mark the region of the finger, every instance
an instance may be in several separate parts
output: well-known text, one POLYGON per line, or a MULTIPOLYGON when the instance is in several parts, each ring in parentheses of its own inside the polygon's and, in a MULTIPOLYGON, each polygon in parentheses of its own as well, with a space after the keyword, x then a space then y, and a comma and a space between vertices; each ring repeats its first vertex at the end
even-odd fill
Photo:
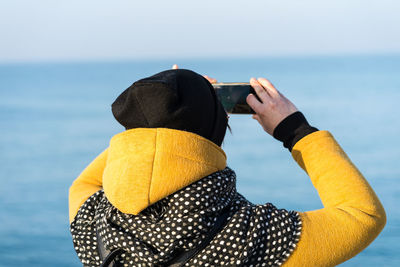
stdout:
POLYGON ((178 69, 178 65, 176 64, 175 63, 172 67, 172 69, 178 69))
POLYGON ((250 94, 246 97, 246 101, 251 108, 257 113, 259 113, 262 107, 262 103, 257 99, 255 95, 251 94, 250 94))
POLYGON ((211 84, 217 83, 217 80, 208 76, 209 75, 203 75, 204 78, 208 80, 211 84))
POLYGON ((267 102, 267 101, 270 97, 268 93, 263 87, 255 78, 251 78, 250 80, 250 84, 254 89, 257 95, 263 103, 267 102))
POLYGON ((272 96, 278 96, 280 95, 279 92, 270 81, 265 78, 258 78, 258 81, 263 87, 267 89, 268 93, 272 96))
POLYGON ((261 124, 261 120, 259 116, 260 115, 254 114, 252 116, 253 120, 254 119, 261 124))

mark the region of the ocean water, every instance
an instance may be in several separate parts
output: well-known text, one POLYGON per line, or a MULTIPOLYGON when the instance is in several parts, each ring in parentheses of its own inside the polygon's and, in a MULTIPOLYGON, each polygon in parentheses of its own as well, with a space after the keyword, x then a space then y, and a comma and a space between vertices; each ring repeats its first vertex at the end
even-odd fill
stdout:
MULTIPOLYGON (((68 219, 68 188, 72 182, 92 159, 107 146, 110 138, 115 134, 123 130, 112 117, 110 105, 117 96, 135 80, 169 68, 174 63, 225 82, 246 82, 251 77, 267 77, 305 114, 310 124, 318 128, 331 131, 346 152, 372 185, 385 207, 388 219, 386 227, 378 238, 361 253, 340 266, 400 266, 400 210, 397 205, 400 201, 400 146, 398 141, 400 134, 399 112, 400 92, 400 55, 382 56, 355 56, 242 59, 122 62, 16 64, 0 65, 0 266, 80 266, 71 241, 68 219)), ((316 192, 307 176, 296 164, 289 153, 280 143, 264 132, 256 122, 246 115, 233 115, 230 119, 232 134, 228 133, 223 147, 227 154, 229 166, 236 171, 238 178, 238 190, 253 202, 260 203, 271 202, 281 208, 303 211, 321 208, 321 203, 316 192)))

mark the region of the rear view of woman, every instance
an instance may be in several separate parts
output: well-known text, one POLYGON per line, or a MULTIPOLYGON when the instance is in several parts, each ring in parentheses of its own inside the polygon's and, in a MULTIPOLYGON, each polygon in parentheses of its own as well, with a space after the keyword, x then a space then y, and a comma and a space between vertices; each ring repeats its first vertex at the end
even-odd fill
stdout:
POLYGON ((323 209, 305 212, 297 212, 280 209, 269 203, 258 205, 251 203, 236 191, 236 175, 226 164, 226 156, 221 146, 227 127, 227 115, 215 94, 213 87, 207 79, 192 71, 175 69, 162 72, 136 82, 122 93, 112 105, 113 115, 127 130, 112 137, 109 145, 80 175, 71 185, 69 198, 71 231, 75 249, 84 266, 189 266, 334 266, 354 256, 370 244, 384 227, 386 220, 384 209, 371 187, 328 131, 320 131, 309 125, 302 113, 267 80, 263 78, 249 80, 260 100, 251 94, 246 100, 256 113, 253 118, 257 120, 266 132, 282 142, 302 169, 307 172, 324 205, 323 209))

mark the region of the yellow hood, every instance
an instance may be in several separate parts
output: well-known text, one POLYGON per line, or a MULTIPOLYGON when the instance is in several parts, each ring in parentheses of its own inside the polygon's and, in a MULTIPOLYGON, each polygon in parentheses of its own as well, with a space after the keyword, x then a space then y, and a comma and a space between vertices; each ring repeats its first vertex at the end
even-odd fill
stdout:
POLYGON ((108 154, 106 165, 103 175, 103 189, 109 201, 122 212, 135 215, 147 207, 161 199, 210 174, 226 167, 226 156, 223 150, 212 142, 198 135, 188 132, 163 128, 136 128, 116 135, 111 139, 108 154))

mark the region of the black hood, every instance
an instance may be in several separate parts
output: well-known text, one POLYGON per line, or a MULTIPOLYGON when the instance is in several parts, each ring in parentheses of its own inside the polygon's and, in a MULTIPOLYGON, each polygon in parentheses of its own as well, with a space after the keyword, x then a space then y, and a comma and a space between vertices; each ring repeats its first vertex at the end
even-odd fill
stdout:
POLYGON ((221 103, 217 98, 215 91, 211 84, 202 76, 192 71, 183 69, 168 70, 140 80, 134 83, 119 96, 117 98, 112 105, 112 112, 117 121, 127 129, 140 128, 167 128, 186 131, 194 133, 204 137, 220 146, 224 138, 227 126, 227 115, 221 103))

